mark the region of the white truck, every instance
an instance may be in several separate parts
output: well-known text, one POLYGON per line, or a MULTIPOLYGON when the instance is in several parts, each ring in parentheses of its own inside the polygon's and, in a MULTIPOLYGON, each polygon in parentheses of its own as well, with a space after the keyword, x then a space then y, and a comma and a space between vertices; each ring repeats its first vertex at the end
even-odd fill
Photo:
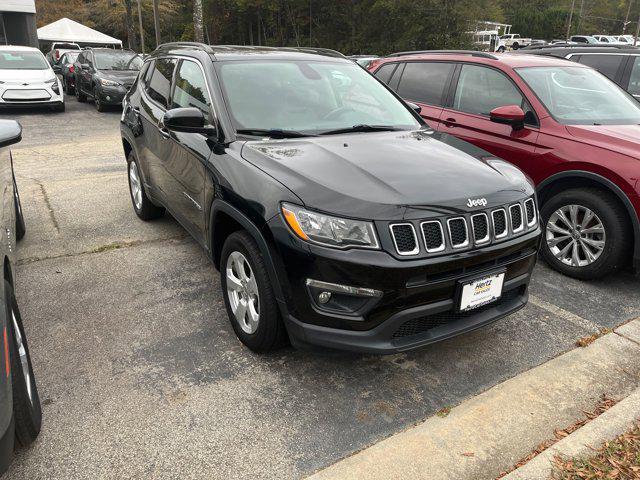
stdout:
POLYGON ((505 49, 511 49, 515 50, 531 45, 533 39, 529 38, 523 38, 518 34, 514 34, 510 33, 506 34, 500 36, 500 38, 504 43, 505 49))

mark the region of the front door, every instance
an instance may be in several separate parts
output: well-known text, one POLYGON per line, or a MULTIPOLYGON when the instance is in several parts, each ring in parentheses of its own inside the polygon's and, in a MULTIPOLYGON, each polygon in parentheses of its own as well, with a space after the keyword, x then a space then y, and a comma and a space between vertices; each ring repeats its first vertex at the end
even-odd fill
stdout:
POLYGON ((465 64, 461 66, 452 104, 444 109, 441 116, 439 130, 469 142, 503 159, 515 164, 525 171, 532 168, 531 162, 535 161, 535 147, 539 135, 538 122, 534 112, 516 85, 502 72, 493 68, 471 64, 465 64), (516 131, 510 126, 492 122, 489 116, 490 111, 497 107, 507 105, 519 105, 525 112, 525 128, 516 131))

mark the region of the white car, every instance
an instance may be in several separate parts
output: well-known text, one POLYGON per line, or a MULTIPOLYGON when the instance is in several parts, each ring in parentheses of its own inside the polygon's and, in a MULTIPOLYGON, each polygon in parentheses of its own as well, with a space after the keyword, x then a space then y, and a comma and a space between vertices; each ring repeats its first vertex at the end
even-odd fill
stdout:
POLYGON ((65 111, 64 97, 61 83, 43 54, 36 48, 16 46, 0 46, 0 107, 7 106, 48 106, 57 111, 65 111))
POLYGON ((616 37, 608 35, 594 35, 593 37, 601 43, 612 45, 617 45, 626 44, 626 42, 622 42, 617 39, 616 37))

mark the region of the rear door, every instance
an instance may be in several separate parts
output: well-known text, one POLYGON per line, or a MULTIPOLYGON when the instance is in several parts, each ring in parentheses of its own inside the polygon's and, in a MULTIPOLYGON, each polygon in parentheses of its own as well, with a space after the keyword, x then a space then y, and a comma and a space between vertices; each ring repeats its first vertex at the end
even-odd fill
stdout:
POLYGON ((420 114, 432 129, 438 129, 443 107, 455 67, 455 63, 434 61, 413 61, 406 62, 397 87, 397 93, 405 100, 418 104, 422 109, 420 114))
POLYGON ((475 145, 526 170, 535 159, 535 147, 539 134, 537 117, 519 89, 505 73, 497 69, 477 64, 464 64, 459 67, 456 77, 453 94, 449 100, 449 106, 442 111, 440 131, 448 133, 475 145), (489 114, 492 109, 507 105, 518 105, 526 112, 525 129, 513 130, 511 126, 491 122, 489 114))

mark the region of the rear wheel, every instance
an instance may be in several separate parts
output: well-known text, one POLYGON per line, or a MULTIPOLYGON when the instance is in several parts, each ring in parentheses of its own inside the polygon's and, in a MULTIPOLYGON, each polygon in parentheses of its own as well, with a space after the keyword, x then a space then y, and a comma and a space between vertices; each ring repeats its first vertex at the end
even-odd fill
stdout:
POLYGON ((130 193, 135 212, 140 219, 147 221, 161 217, 164 213, 165 209, 157 206, 152 203, 147 196, 144 189, 142 178, 138 164, 132 151, 128 158, 128 174, 130 193))
POLYGON ((83 93, 82 92, 78 81, 76 80, 75 94, 78 101, 79 102, 84 103, 82 102, 86 102, 87 98, 85 94, 83 93))
POLYGON ((593 279, 602 277, 625 265, 631 246, 631 234, 626 213, 622 205, 612 194, 600 189, 572 189, 556 194, 541 207, 541 215, 545 231, 542 247, 543 258, 555 269, 567 275, 582 279, 593 279))
POLYGON ((67 76, 63 77, 63 83, 65 91, 68 95, 71 95, 75 93, 74 90, 74 89, 68 81, 67 81, 66 77, 67 76))
POLYGON ((227 311, 232 327, 240 341, 251 350, 259 353, 273 351, 286 343, 286 333, 267 271, 265 262, 255 241, 246 231, 239 231, 231 234, 225 242, 221 256, 221 285, 227 311))
POLYGON ((33 372, 31 358, 18 307, 11 285, 6 280, 4 284, 6 301, 8 342, 11 368, 14 419, 15 419, 15 435, 18 442, 23 446, 29 446, 37 437, 41 428, 42 414, 40 400, 33 372))

